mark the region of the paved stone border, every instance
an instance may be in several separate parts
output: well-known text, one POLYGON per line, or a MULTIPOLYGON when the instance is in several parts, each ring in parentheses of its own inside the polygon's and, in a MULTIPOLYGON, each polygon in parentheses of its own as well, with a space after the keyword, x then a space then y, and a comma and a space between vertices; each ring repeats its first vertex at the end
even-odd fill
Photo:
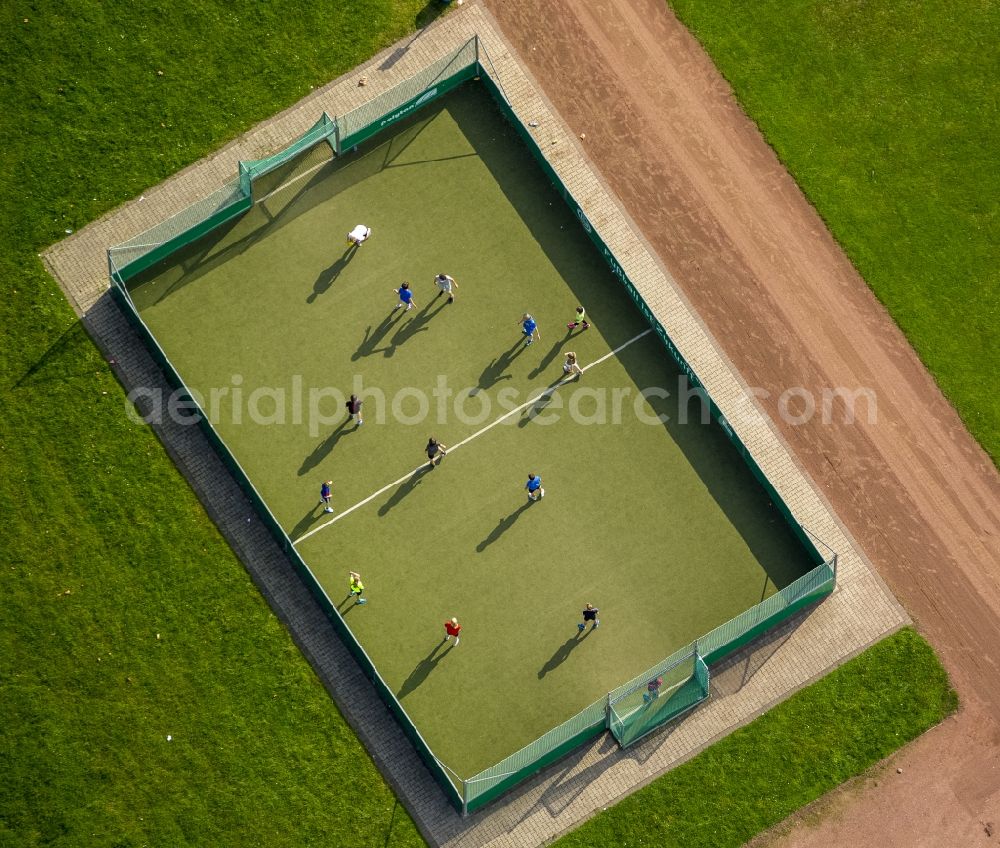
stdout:
POLYGON ((339 115, 404 79, 478 34, 518 116, 539 123, 533 132, 550 161, 742 439, 800 522, 840 554, 838 590, 821 604, 803 612, 712 669, 712 698, 681 720, 623 752, 608 734, 576 751, 466 820, 454 812, 385 708, 200 430, 168 421, 156 427, 157 434, 308 659, 432 846, 535 846, 548 841, 690 757, 907 622, 907 618, 816 487, 808 479, 659 260, 593 168, 573 136, 513 54, 488 11, 473 2, 319 90, 220 150, 49 249, 42 257, 99 346, 106 352, 126 390, 141 386, 168 389, 166 380, 108 293, 106 249, 145 230, 220 187, 235 175, 237 159, 259 158, 282 148, 313 124, 322 110, 339 115))

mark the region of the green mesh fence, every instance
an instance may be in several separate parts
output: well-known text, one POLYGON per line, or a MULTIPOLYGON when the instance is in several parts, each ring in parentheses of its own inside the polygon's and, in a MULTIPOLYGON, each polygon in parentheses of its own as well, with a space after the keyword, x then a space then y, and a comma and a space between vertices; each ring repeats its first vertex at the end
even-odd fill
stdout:
POLYGON ((170 383, 184 394, 180 397, 237 483, 247 496, 261 521, 288 556, 298 575, 326 615, 338 635, 393 716, 448 799, 460 811, 463 807, 463 800, 454 782, 449 776, 347 625, 336 606, 300 555, 237 459, 192 395, 171 361, 137 311, 124 285, 113 280, 112 295, 145 343, 148 350, 170 383))
POLYGON ((622 747, 627 747, 661 725, 681 715, 708 697, 709 691, 709 675, 707 667, 693 646, 688 646, 679 658, 669 658, 609 695, 609 728, 622 747))
POLYGON ((414 75, 337 119, 339 138, 338 153, 356 145, 429 103, 478 74, 478 38, 472 38, 455 52, 432 63, 414 75))
MULTIPOLYGON (((324 610, 332 624, 452 804, 464 813, 475 810, 609 727, 622 746, 629 745, 703 701, 709 695, 709 665, 732 652, 802 608, 832 592, 836 582, 836 556, 826 563, 710 397, 711 412, 819 565, 771 597, 680 650, 499 763, 466 780, 453 773, 437 759, 284 532, 230 451, 203 414, 202 428, 272 533, 289 555, 297 572, 324 610)), ((238 176, 214 193, 140 235, 108 250, 112 293, 173 385, 188 390, 134 307, 125 285, 127 280, 244 211, 274 187, 314 165, 304 157, 325 141, 339 154, 421 108, 470 78, 480 78, 571 208, 617 278, 652 325, 669 352, 696 387, 702 384, 623 270, 616 257, 546 159, 505 94, 496 68, 475 37, 455 52, 438 60, 412 77, 335 120, 326 114, 284 150, 259 160, 240 162, 238 176)))
POLYGON ((715 662, 736 650, 804 607, 832 592, 836 582, 836 556, 829 561, 822 563, 773 595, 697 640, 699 652, 709 665, 715 662))
POLYGON ((614 276, 622 285, 674 361, 684 374, 692 387, 703 392, 713 419, 721 428, 763 488, 790 528, 816 564, 823 562, 824 558, 795 518, 751 453, 705 388, 700 377, 675 344, 623 267, 619 259, 590 220, 581 205, 565 185, 537 142, 528 125, 529 117, 521 116, 510 102, 496 69, 484 49, 480 47, 480 78, 493 97, 500 110, 508 119, 550 181, 576 216, 585 233, 601 254, 614 276))
POLYGON ((213 193, 130 240, 109 249, 108 254, 113 277, 121 283, 231 219, 242 214, 251 207, 250 192, 245 190, 237 177, 213 193))
MULTIPOLYGON (((335 135, 338 123, 325 112, 316 124, 286 148, 279 152, 263 159, 239 162, 239 170, 241 186, 248 195, 253 195, 253 183, 257 179, 289 162, 300 154, 335 135)), ((331 142, 331 149, 335 146, 331 142)))
POLYGON ((589 739, 597 736, 606 729, 606 700, 602 698, 575 716, 495 765, 462 782, 466 810, 471 811, 481 806, 589 739))
POLYGON ((260 181, 265 175, 280 174, 281 166, 288 166, 325 141, 329 141, 332 155, 336 121, 324 112, 318 122, 287 147, 273 155, 259 160, 238 162, 238 176, 215 192, 130 240, 108 249, 110 276, 122 284, 168 256, 250 209, 263 184, 265 193, 273 187, 273 183, 260 181))

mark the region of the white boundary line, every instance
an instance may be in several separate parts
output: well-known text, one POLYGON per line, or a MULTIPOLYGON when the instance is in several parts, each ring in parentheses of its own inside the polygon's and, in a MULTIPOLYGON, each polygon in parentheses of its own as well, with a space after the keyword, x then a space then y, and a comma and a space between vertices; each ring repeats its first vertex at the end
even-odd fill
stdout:
MULTIPOLYGON (((292 541, 293 546, 328 527, 387 491, 403 483, 420 470, 427 463, 423 463, 397 480, 384 486, 367 497, 341 512, 331 519, 292 541)), ((447 453, 450 454, 491 429, 511 416, 536 403, 542 398, 552 394, 567 381, 562 381, 545 389, 532 399, 514 408, 458 443, 448 448, 447 453)), ((584 372, 605 361, 652 332, 651 327, 581 369, 584 372)))

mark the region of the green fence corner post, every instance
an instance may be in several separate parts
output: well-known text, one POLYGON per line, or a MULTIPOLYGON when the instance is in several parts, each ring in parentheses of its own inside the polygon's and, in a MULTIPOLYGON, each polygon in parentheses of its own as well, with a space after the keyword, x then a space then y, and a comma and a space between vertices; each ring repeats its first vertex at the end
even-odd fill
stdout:
POLYGON ((612 692, 607 692, 605 707, 606 715, 606 729, 611 730, 612 702, 612 692))
POLYGON ((467 818, 468 812, 468 803, 469 799, 468 797, 469 787, 468 781, 462 779, 462 816, 467 818))
POLYGON ((837 580, 838 562, 839 554, 834 553, 832 561, 832 567, 834 582, 835 586, 837 580))
POLYGON ((341 157, 341 145, 340 124, 339 120, 335 120, 334 129, 334 152, 337 157, 341 157))
POLYGON ((242 191, 246 197, 252 197, 252 183, 249 170, 245 163, 241 161, 239 163, 239 172, 240 186, 242 191))

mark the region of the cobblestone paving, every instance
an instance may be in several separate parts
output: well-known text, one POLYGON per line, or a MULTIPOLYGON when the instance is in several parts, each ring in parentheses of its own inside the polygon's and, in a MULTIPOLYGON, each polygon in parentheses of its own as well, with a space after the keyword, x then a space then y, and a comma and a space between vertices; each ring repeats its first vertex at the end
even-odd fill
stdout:
POLYGON ((171 388, 108 293, 106 249, 151 227, 220 187, 235 175, 237 160, 258 158, 281 149, 315 122, 321 111, 339 115, 410 76, 478 34, 490 60, 486 63, 523 121, 539 124, 531 131, 548 158, 726 416, 800 522, 839 554, 839 582, 834 594, 713 668, 712 698, 681 720, 623 752, 608 734, 574 752, 481 811, 463 819, 451 807, 294 572, 290 564, 198 428, 166 421, 156 426, 157 433, 279 617, 286 625, 428 840, 439 846, 536 846, 549 841, 691 756, 907 622, 906 616, 749 395, 745 385, 681 295, 675 283, 590 164, 576 140, 549 105, 540 86, 521 67, 488 12, 474 1, 389 49, 213 154, 46 251, 43 258, 93 337, 111 360, 124 387, 171 388))

